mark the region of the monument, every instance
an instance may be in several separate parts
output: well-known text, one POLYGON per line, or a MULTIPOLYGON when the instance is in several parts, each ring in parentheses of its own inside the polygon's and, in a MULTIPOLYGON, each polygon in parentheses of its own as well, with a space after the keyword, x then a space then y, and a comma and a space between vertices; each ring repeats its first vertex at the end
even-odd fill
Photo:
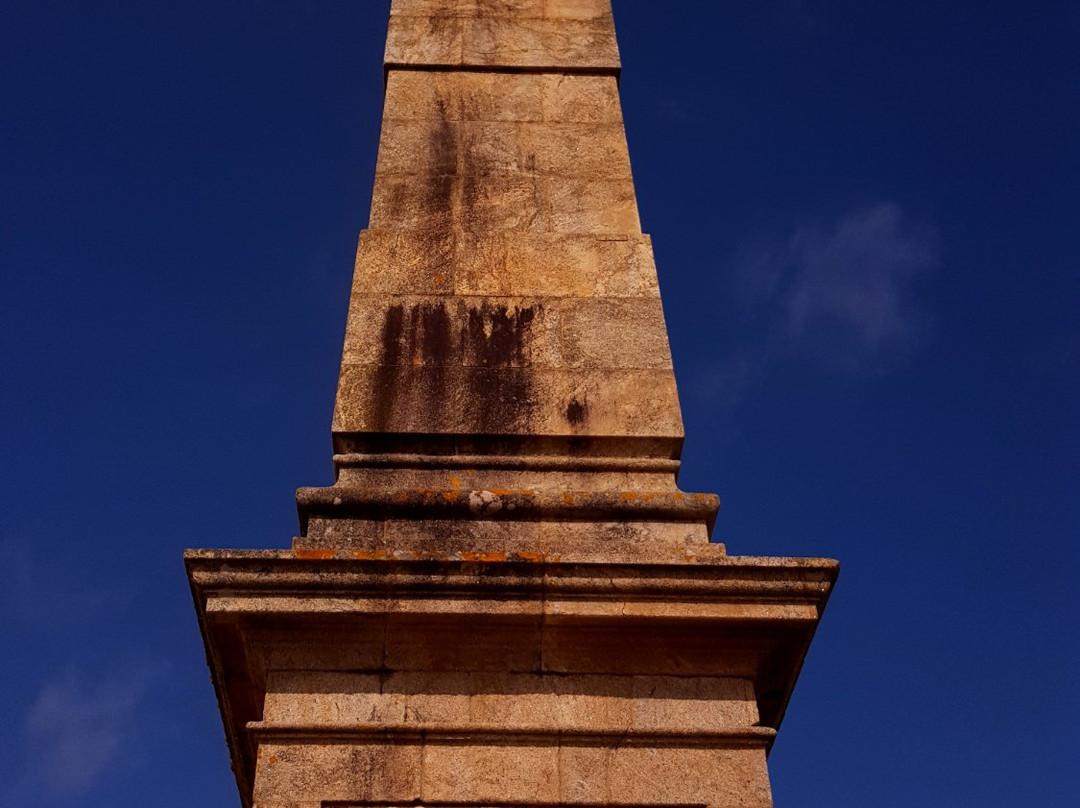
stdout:
POLYGON ((682 493, 676 484, 683 430, 650 241, 641 233, 617 89, 620 62, 609 0, 393 0, 385 56, 385 105, 370 222, 360 236, 333 422, 334 484, 297 491, 301 533, 286 551, 188 551, 186 562, 240 795, 244 808, 359 808, 363 806, 772 806, 766 759, 838 568, 831 560, 734 557, 708 539, 719 502, 714 495, 682 493))

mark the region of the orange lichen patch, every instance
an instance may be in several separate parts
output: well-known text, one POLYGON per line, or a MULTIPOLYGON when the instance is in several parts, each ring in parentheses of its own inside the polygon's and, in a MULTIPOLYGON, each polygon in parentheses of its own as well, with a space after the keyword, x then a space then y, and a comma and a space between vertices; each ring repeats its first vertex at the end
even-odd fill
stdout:
POLYGON ((271 764, 276 764, 278 760, 276 756, 272 755, 271 755, 267 761, 271 764))
POLYGON ((381 550, 353 550, 349 551, 349 557, 355 560, 387 560, 392 558, 388 551, 379 549, 381 550))
POLYGON ((567 505, 571 505, 575 504, 576 498, 573 494, 566 493, 568 494, 563 494, 562 499, 563 503, 567 505))
POLYGON ((622 492, 619 497, 620 501, 628 502, 629 501, 635 501, 640 498, 638 492, 622 492))
POLYGON ((503 562, 507 560, 507 553, 499 551, 462 551, 460 555, 463 560, 474 562, 503 562))
POLYGON ((321 560, 330 559, 335 556, 335 551, 330 549, 301 549, 294 550, 295 557, 299 559, 310 560, 321 560))
POLYGON ((453 475, 449 475, 449 480, 452 488, 457 489, 462 486, 462 481, 457 477, 453 475))
POLYGON ((435 283, 440 284, 444 283, 446 280, 446 276, 443 274, 435 274, 434 279, 435 283))
POLYGON ((454 490, 453 491, 443 492, 442 497, 446 502, 451 503, 456 502, 460 496, 460 491, 454 490))
POLYGON ((546 559, 546 554, 541 552, 517 552, 514 556, 516 560, 520 560, 535 563, 543 563, 546 559))

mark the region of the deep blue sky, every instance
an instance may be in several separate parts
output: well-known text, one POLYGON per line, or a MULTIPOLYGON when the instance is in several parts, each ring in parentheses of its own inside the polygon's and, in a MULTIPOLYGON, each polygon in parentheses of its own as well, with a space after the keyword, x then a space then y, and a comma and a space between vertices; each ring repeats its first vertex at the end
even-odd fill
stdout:
MULTIPOLYGON (((1050 0, 914 0, 891 4, 851 0, 616 0, 625 115, 644 228, 653 235, 688 433, 682 488, 722 494, 717 536, 733 554, 839 557, 844 567, 771 759, 779 806, 1070 806, 1080 801, 1074 768, 1078 749, 1080 396, 1080 3, 1050 0)), ((1 691, 0 806, 119 806, 236 806, 237 800, 181 561, 184 547, 286 547, 296 528, 293 488, 330 482, 329 422, 356 234, 366 220, 376 151, 387 0, 5 0, 0 7, 0 502, 1 691)))

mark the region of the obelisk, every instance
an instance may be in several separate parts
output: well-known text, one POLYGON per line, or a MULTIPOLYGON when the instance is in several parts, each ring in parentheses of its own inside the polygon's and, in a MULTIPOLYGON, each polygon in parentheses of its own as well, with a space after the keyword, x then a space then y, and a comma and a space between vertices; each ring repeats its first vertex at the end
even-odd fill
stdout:
POLYGON ((676 485, 683 432, 651 245, 640 227, 618 95, 619 58, 609 0, 393 0, 387 41, 385 106, 370 221, 360 236, 333 422, 335 482, 296 493, 302 531, 289 551, 190 551, 188 569, 242 803, 263 808, 486 805, 771 806, 766 758, 837 571, 828 559, 735 558, 708 539, 719 501, 714 495, 682 493, 676 485))

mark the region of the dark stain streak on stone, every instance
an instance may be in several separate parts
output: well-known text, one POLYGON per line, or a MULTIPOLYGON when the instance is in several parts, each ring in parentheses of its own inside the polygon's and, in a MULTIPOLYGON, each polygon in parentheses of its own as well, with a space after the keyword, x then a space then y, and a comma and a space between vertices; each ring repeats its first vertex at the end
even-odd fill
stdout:
POLYGON ((424 195, 424 207, 431 217, 449 222, 453 207, 455 176, 457 165, 457 135, 454 127, 447 116, 445 101, 439 100, 436 105, 439 119, 431 125, 428 145, 430 170, 427 177, 422 180, 425 188, 424 195))
POLYGON ((570 424, 576 427, 581 425, 587 420, 588 414, 588 410, 587 401, 581 402, 575 397, 571 399, 566 411, 566 417, 570 424))
POLYGON ((485 302, 478 308, 470 308, 464 328, 464 339, 468 360, 483 367, 518 367, 528 365, 530 361, 527 350, 531 341, 531 325, 536 316, 533 307, 523 307, 512 311, 504 306, 493 306, 485 302))
POLYGON ((376 382, 373 387, 370 408, 372 415, 372 424, 376 430, 382 430, 386 428, 394 403, 396 367, 400 362, 404 312, 402 304, 396 304, 389 307, 385 315, 381 335, 381 362, 376 371, 376 382))
POLYGON ((410 423, 437 424, 441 428, 488 434, 514 433, 526 427, 536 403, 531 370, 532 325, 539 313, 535 307, 510 308, 483 302, 474 308, 459 299, 449 298, 445 300, 393 304, 387 309, 381 332, 380 358, 369 404, 372 430, 381 431, 407 430, 410 423))

